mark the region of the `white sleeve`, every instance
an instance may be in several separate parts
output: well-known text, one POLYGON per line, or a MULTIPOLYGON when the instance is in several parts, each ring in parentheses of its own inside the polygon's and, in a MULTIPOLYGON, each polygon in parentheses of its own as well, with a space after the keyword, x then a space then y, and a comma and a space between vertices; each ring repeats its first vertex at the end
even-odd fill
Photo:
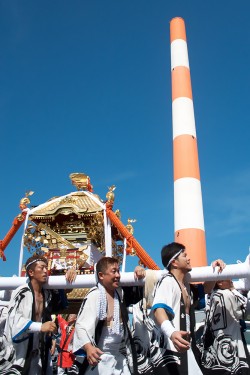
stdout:
POLYGON ((86 343, 90 343, 95 344, 95 329, 98 321, 97 314, 97 299, 99 295, 99 290, 94 290, 87 295, 83 302, 78 316, 76 321, 74 334, 73 341, 73 351, 74 353, 83 347, 86 343))
POLYGON ((173 281, 171 277, 166 276, 159 284, 156 288, 155 294, 153 302, 152 310, 156 310, 158 308, 163 308, 166 312, 169 318, 171 321, 174 317, 173 304, 173 281))
POLYGON ((42 323, 38 322, 32 322, 28 329, 30 332, 40 332, 41 330, 42 323))
POLYGON ((30 291, 26 288, 19 288, 13 292, 11 300, 8 309, 8 324, 10 332, 11 337, 14 342, 17 340, 23 339, 30 333, 29 328, 32 323, 31 319, 32 301, 33 299, 30 291))

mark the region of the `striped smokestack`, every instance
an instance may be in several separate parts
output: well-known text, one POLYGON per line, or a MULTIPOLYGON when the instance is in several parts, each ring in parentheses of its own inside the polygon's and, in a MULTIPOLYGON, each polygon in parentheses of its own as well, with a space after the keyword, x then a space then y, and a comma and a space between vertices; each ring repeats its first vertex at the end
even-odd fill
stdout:
POLYGON ((175 241, 184 244, 191 259, 192 266, 203 266, 207 265, 205 235, 203 211, 199 164, 194 112, 190 72, 186 37, 185 24, 183 18, 173 18, 170 23, 171 55, 172 89, 173 146, 174 174, 174 209, 175 231, 175 241))

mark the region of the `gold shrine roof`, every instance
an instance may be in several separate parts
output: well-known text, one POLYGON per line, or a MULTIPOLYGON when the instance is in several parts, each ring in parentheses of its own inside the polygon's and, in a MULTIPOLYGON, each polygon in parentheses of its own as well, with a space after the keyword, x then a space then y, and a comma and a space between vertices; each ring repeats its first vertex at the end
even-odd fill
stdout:
MULTIPOLYGON (((34 208, 30 215, 30 219, 35 218, 53 217, 61 213, 65 215, 72 213, 79 215, 89 213, 87 214, 96 213, 102 211, 103 209, 101 206, 82 191, 78 191, 66 196, 61 197, 54 197, 49 200, 43 204, 34 208)), ((103 203, 98 195, 94 194, 92 196, 102 204, 103 203)))

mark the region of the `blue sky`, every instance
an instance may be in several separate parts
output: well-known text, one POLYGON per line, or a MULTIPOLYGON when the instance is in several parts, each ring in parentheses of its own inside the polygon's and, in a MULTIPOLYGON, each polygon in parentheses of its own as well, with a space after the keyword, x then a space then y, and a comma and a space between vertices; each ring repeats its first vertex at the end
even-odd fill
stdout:
MULTIPOLYGON (((237 259, 244 261, 249 251, 250 194, 249 189, 250 176, 249 157, 250 122, 249 101, 250 73, 250 55, 249 2, 245 0, 236 5, 235 1, 213 0, 208 3, 197 1, 136 0, 26 1, 0 1, 0 66, 1 192, 0 239, 4 238, 19 210, 19 201, 27 190, 36 191, 31 200, 33 205, 44 203, 47 199, 74 191, 68 176, 73 172, 84 172, 90 176, 95 192, 104 200, 108 186, 117 185, 114 209, 120 209, 125 225, 128 218, 136 218, 134 236, 160 266, 160 248, 174 239, 173 210, 172 129, 169 23, 173 17, 179 16, 185 18, 199 152, 208 262, 220 256, 228 263, 235 263, 237 259)), ((17 273, 22 227, 6 250, 7 263, 0 260, 0 274, 5 277, 17 273)), ((135 264, 135 259, 129 259, 128 270, 135 264)))

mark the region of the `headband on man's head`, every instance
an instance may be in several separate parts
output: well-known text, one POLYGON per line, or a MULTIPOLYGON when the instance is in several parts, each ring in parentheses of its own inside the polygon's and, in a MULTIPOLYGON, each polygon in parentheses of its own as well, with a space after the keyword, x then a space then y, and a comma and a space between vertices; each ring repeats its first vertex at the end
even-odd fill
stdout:
POLYGON ((37 258, 33 260, 32 260, 27 264, 25 268, 26 268, 26 271, 28 271, 28 268, 33 264, 36 262, 41 261, 45 262, 45 260, 41 258, 37 258))
POLYGON ((167 268, 167 270, 173 260, 177 258, 180 254, 180 253, 184 251, 184 249, 179 250, 175 255, 172 256, 172 257, 168 262, 166 267, 164 268, 167 268))

